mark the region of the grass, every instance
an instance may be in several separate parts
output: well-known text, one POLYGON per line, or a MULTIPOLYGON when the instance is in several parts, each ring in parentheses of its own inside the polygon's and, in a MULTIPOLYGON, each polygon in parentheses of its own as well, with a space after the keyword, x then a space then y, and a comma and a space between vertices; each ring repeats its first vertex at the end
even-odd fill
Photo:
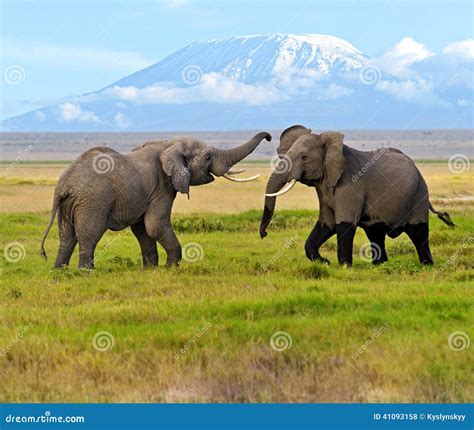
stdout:
MULTIPOLYGON (((13 242, 23 258, 14 263, 1 258, 0 319, 0 402, 453 402, 471 402, 473 385, 471 349, 455 351, 449 347, 448 336, 460 331, 473 338, 472 288, 474 284, 472 234, 474 227, 472 207, 444 207, 459 227, 451 230, 435 217, 431 216, 431 243, 436 265, 430 268, 419 265, 412 245, 405 236, 388 241, 389 262, 376 268, 358 255, 366 239, 360 230, 356 235, 354 268, 344 269, 336 264, 334 237, 323 248, 321 253, 332 261, 330 266, 309 262, 304 255, 303 244, 318 215, 312 210, 278 210, 267 239, 258 238, 259 210, 233 214, 178 215, 173 222, 188 259, 177 270, 162 267, 165 257, 161 249, 159 270, 143 270, 138 245, 129 230, 106 234, 97 248, 95 272, 77 271, 77 250, 69 269, 54 270, 38 256, 39 241, 48 219, 48 213, 0 213, 1 247, 6 252, 13 242)), ((47 252, 52 260, 58 246, 56 226, 47 240, 47 252)))
MULTIPOLYGON (((262 161, 258 163, 243 163, 238 167, 247 168, 246 172, 238 176, 246 177, 261 173, 261 177, 256 181, 240 184, 233 183, 221 178, 206 186, 195 187, 191 189, 191 200, 187 200, 187 196, 179 195, 173 206, 173 213, 182 215, 195 213, 202 214, 242 213, 251 210, 262 210, 263 193, 271 171, 270 161, 262 161)), ((13 165, 11 169, 0 169, 0 207, 2 212, 14 212, 45 213, 51 209, 54 186, 67 165, 61 164, 52 165, 47 163, 39 162, 13 165)), ((442 205, 446 199, 450 199, 449 204, 457 208, 470 207, 473 201, 467 201, 465 197, 473 195, 474 173, 468 170, 461 173, 452 173, 447 162, 442 163, 436 162, 418 164, 420 169, 427 181, 432 202, 437 206, 442 205)), ((318 206, 314 190, 298 183, 291 192, 279 198, 278 209, 289 209, 293 210, 308 209, 315 211, 318 206)))

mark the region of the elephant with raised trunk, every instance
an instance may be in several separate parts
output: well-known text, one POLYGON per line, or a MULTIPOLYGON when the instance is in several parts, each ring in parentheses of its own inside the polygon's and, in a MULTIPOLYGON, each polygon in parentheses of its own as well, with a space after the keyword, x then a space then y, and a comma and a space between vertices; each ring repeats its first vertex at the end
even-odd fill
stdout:
POLYGON ((364 229, 371 243, 373 264, 379 264, 388 260, 385 248, 385 236, 395 238, 404 231, 414 243, 421 264, 433 264, 429 243, 429 209, 448 225, 454 226, 448 214, 436 211, 430 203, 427 186, 421 174, 411 159, 397 149, 387 148, 364 152, 349 147, 343 144, 344 135, 338 132, 313 133, 306 127, 298 125, 287 129, 281 134, 278 154, 281 158, 266 187, 264 210, 260 227, 260 236, 264 238, 275 208, 276 197, 289 191, 296 181, 316 188, 320 207, 319 218, 305 244, 306 255, 311 260, 329 262, 319 254, 320 247, 333 235, 337 235, 337 254, 339 263, 351 266, 354 234, 358 225, 364 229))
POLYGON ((207 184, 213 181, 216 175, 238 182, 246 180, 234 176, 239 171, 231 171, 231 167, 249 155, 263 139, 271 141, 271 135, 263 131, 241 146, 225 150, 210 146, 201 141, 188 137, 176 137, 166 141, 148 142, 135 148, 131 153, 121 154, 110 148, 96 147, 85 152, 62 174, 56 187, 51 217, 41 244, 41 254, 46 258, 44 242, 58 212, 58 219, 60 244, 54 267, 68 265, 75 246, 79 242, 79 267, 92 269, 94 265, 94 249, 107 229, 118 231, 130 226, 139 243, 145 266, 158 266, 157 240, 167 252, 167 266, 178 265, 181 258, 181 247, 172 227, 170 216, 173 202, 178 192, 189 195, 190 186, 207 184))

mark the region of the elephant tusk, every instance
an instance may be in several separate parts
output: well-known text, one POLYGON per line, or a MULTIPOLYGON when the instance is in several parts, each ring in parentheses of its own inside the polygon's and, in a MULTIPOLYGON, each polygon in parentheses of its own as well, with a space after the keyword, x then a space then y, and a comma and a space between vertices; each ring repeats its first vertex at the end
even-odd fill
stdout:
POLYGON ((226 174, 231 175, 239 174, 244 172, 247 170, 245 169, 240 169, 238 170, 228 170, 226 173, 226 174))
POLYGON ((231 176, 227 173, 223 175, 223 177, 231 181, 238 182, 246 182, 254 180, 258 178, 258 177, 262 175, 260 173, 254 176, 246 178, 236 178, 232 176, 231 176))
POLYGON ((296 179, 293 179, 288 183, 280 190, 278 192, 269 194, 265 194, 264 193, 265 197, 276 197, 284 194, 291 190, 295 184, 296 183, 296 179))

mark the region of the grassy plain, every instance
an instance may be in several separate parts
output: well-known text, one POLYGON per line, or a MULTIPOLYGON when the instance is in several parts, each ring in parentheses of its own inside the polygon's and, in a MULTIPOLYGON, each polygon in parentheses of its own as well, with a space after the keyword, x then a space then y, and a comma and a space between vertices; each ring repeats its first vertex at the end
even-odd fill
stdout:
MULTIPOLYGON (((211 185, 192 188, 190 201, 179 197, 174 208, 174 223, 187 258, 178 269, 143 270, 138 245, 129 230, 106 234, 96 250, 96 269, 93 273, 77 271, 77 251, 69 269, 54 270, 38 256, 39 243, 48 218, 55 181, 66 165, 58 164, 19 164, 0 179, 1 272, 0 301, 0 401, 7 402, 386 402, 471 402, 474 385, 472 367, 473 314, 473 287, 474 175, 468 171, 453 175, 445 163, 419 163, 429 185, 433 202, 438 209, 448 210, 457 227, 453 230, 431 215, 431 244, 436 266, 419 266, 414 250, 406 235, 387 242, 390 262, 375 268, 360 253, 367 241, 361 230, 356 234, 354 268, 346 270, 336 264, 334 237, 321 250, 332 264, 328 266, 309 262, 304 255, 303 244, 317 217, 314 191, 300 185, 280 199, 269 236, 263 241, 257 236, 263 189, 269 173, 269 163, 246 164, 249 174, 259 171, 264 175, 256 182, 240 185, 219 179, 211 185)), ((58 245, 56 226, 47 240, 48 255, 53 259, 58 245)), ((160 249, 161 264, 166 259, 160 249)))

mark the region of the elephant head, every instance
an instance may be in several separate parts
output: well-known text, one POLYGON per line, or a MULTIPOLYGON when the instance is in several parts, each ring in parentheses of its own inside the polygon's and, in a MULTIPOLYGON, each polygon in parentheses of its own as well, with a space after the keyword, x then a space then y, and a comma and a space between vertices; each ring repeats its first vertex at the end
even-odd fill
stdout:
POLYGON ((262 218, 260 228, 260 235, 263 239, 267 234, 266 230, 272 218, 276 201, 276 197, 289 191, 297 181, 309 186, 319 186, 333 192, 344 170, 346 162, 343 150, 343 134, 336 132, 326 132, 319 135, 310 133, 309 129, 297 125, 297 130, 292 127, 283 132, 282 137, 287 136, 283 144, 288 148, 271 175, 266 187, 264 212, 262 218), (291 135, 294 140, 291 145, 289 136, 292 129, 291 135))
POLYGON ((311 134, 312 130, 305 127, 301 125, 295 125, 290 127, 283 131, 280 137, 280 143, 277 149, 277 154, 281 159, 288 151, 298 138, 304 135, 311 134))
POLYGON ((265 132, 261 132, 244 144, 234 148, 225 150, 216 148, 205 143, 199 140, 188 137, 176 137, 171 140, 171 145, 161 153, 160 158, 163 170, 171 179, 174 187, 179 192, 188 194, 190 185, 201 185, 209 183, 213 181, 215 176, 222 176, 230 180, 241 182, 256 179, 259 175, 254 176, 250 178, 236 178, 232 176, 243 171, 230 171, 231 167, 243 159, 253 151, 263 139, 271 141, 271 135, 265 132))

